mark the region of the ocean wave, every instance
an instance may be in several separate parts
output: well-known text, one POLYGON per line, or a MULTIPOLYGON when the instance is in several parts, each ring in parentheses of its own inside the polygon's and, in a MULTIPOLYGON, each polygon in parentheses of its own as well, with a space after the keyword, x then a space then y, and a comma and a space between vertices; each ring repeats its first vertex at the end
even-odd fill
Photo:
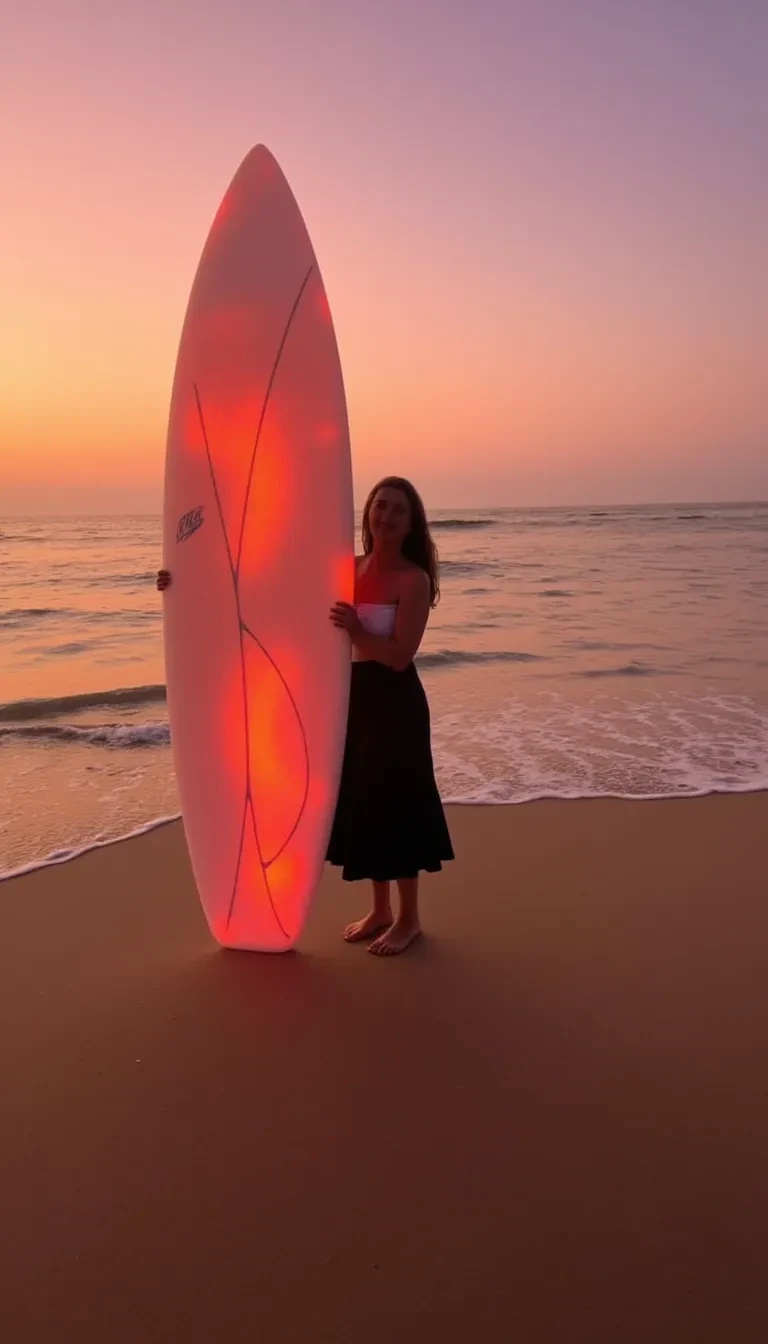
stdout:
POLYGON ((0 613, 0 627, 13 627, 30 621, 44 619, 51 616, 70 617, 73 613, 64 608, 13 608, 0 613))
POLYGON ((573 591, 555 588, 543 590, 539 595, 540 597, 547 598, 567 598, 573 596, 573 591))
POLYGON ((707 505, 631 506, 601 509, 553 509, 511 511, 510 518, 515 530, 535 530, 566 529, 607 530, 614 526, 622 529, 639 527, 644 529, 650 525, 666 524, 673 528, 681 521, 706 521, 719 528, 743 527, 765 519, 765 504, 760 503, 737 506, 707 505))
POLYGON ((91 645, 89 642, 77 641, 72 641, 56 645, 48 646, 45 650, 45 656, 62 657, 77 655, 86 651, 91 645))
POLYGON ((630 652, 641 650, 659 652, 670 652, 670 646, 644 642, 625 642, 592 640, 580 638, 573 638, 562 641, 563 647, 586 652, 630 652))
POLYGON ((447 519, 430 520, 430 530, 476 529, 491 526, 493 525, 494 520, 489 518, 465 519, 461 518, 451 518, 447 519))
POLYGON ((68 724, 29 724, 0 727, 0 740, 25 740, 54 743, 72 743, 88 746, 92 745, 119 748, 154 747, 168 745, 170 741, 169 725, 163 722, 140 724, 106 724, 83 726, 68 724))
MULTIPOLYGON (((743 694, 701 694, 692 690, 636 695, 625 682, 626 695, 604 685, 594 697, 576 699, 548 691, 506 696, 497 709, 479 709, 470 701, 444 712, 436 699, 432 728, 434 758, 441 794, 446 802, 491 805, 523 804, 536 799, 616 798, 625 799, 691 798, 704 795, 753 793, 768 788, 768 706, 743 694)), ((85 783, 101 778, 84 772, 93 769, 87 752, 77 753, 75 744, 102 736, 100 745, 131 746, 125 724, 84 725, 77 736, 67 736, 74 724, 61 724, 64 754, 70 750, 73 795, 62 795, 52 814, 39 792, 22 813, 31 833, 15 851, 4 846, 4 861, 17 872, 66 861, 84 850, 122 839, 131 824, 150 829, 150 817, 178 809, 172 788, 154 803, 151 788, 144 792, 143 780, 172 779, 172 764, 168 751, 120 752, 102 764, 104 787, 118 789, 119 805, 105 815, 100 787, 95 790, 90 816, 83 809, 90 795, 85 783), (126 821, 121 782, 131 779, 147 806, 126 821), (58 829, 50 831, 49 812, 58 829), (34 830, 45 815, 46 825, 34 830)), ((167 742, 167 724, 160 722, 132 725, 134 744, 167 742)), ((42 752, 37 767, 41 779, 48 779, 48 760, 42 752)), ((58 725, 19 725, 20 729, 42 727, 47 734, 58 725)), ((34 738, 27 749, 33 758, 34 738)))
MULTIPOLYGON (((119 629, 156 624, 162 620, 162 611, 125 609, 121 610, 93 610, 58 607, 54 608, 15 608, 0 613, 0 629, 31 631, 39 626, 54 622, 69 625, 74 629, 89 629, 96 626, 107 626, 119 629)), ((49 651, 56 653, 63 650, 58 646, 49 651)))
POLYGON ((440 560, 440 573, 456 577, 470 577, 478 575, 486 575, 490 577, 502 577, 502 572, 497 564, 495 567, 485 561, 462 561, 440 560))
POLYGON ((84 711, 93 708, 122 708, 163 701, 166 697, 165 685, 147 685, 137 687, 121 688, 46 698, 30 699, 0 704, 0 722, 19 722, 56 717, 69 713, 84 711))
MULTIPOLYGON (((583 678, 594 679, 617 677, 643 677, 661 674, 660 670, 652 666, 634 661, 628 664, 614 668, 594 669, 589 669, 573 672, 569 675, 583 678)), ((666 673, 670 675, 671 669, 665 669, 666 673)))
POLYGON ((105 574, 83 581, 83 586, 92 587, 134 586, 154 583, 157 575, 157 569, 118 574, 105 574))
POLYGON ((542 656, 522 651, 492 650, 482 651, 460 650, 444 650, 418 655, 417 661, 420 668, 439 668, 448 666, 486 664, 503 662, 528 663, 544 661, 542 656))

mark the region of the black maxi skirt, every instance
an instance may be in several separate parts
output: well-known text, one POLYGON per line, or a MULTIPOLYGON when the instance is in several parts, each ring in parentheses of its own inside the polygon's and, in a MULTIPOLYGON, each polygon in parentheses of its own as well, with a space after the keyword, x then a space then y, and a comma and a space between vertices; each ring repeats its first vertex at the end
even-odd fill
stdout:
POLYGON ((374 661, 353 662, 348 723, 338 801, 326 858, 333 865, 341 867, 344 881, 367 879, 382 881, 416 877, 420 871, 435 872, 455 856, 434 775, 430 735, 430 715, 426 695, 413 662, 400 673, 374 661))

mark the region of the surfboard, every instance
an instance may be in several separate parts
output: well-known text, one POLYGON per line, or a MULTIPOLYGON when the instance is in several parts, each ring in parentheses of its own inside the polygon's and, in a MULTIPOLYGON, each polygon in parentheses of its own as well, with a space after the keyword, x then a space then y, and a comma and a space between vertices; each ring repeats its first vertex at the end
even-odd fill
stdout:
POLYGON ((329 620, 329 607, 338 599, 353 601, 354 577, 353 497, 347 412, 339 356, 328 301, 314 252, 296 201, 276 161, 263 145, 246 156, 216 212, 194 280, 179 345, 169 415, 164 486, 163 557, 172 581, 164 596, 164 652, 173 759, 188 850, 202 906, 213 936, 225 947, 264 951, 288 951, 300 936, 322 869, 337 794, 348 709, 350 642, 329 620))

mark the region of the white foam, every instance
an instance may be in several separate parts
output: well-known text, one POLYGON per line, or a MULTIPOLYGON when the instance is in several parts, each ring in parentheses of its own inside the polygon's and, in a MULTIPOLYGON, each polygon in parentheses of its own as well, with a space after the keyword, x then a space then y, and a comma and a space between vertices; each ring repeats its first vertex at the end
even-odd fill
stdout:
POLYGON ((56 866, 80 857, 87 853, 129 840, 180 819, 180 814, 155 818, 125 834, 92 841, 83 846, 66 850, 55 851, 45 857, 0 874, 0 883, 49 867, 56 866))
MULTIPOLYGON (((517 805, 545 799, 611 798, 641 800, 751 793, 768 789, 768 707, 744 695, 669 691, 632 698, 593 693, 579 703, 555 691, 506 698, 494 707, 481 702, 485 687, 450 701, 435 692, 433 699, 433 747, 439 786, 445 802, 467 805, 517 805)), ((94 799, 90 814, 117 831, 128 807, 137 821, 146 807, 170 811, 174 806, 172 766, 168 752, 118 754, 108 760, 72 770, 71 788, 94 799)), ((66 836, 67 817, 62 815, 62 829, 46 835, 47 854, 1 875, 2 880, 57 863, 144 832, 173 819, 177 814, 154 817, 126 834, 91 837, 86 844, 52 848, 66 836)), ((24 770, 50 770, 50 761, 25 752, 13 773, 17 795, 23 778, 25 795, 30 786, 24 770)), ((149 734, 151 741, 167 741, 167 724, 108 725, 117 734, 149 734)), ((92 725, 83 732, 105 731, 92 725)))
MULTIPOLYGON (((491 788, 487 790, 479 789, 472 795, 443 796, 444 804, 450 806, 523 806, 542 801, 574 801, 592 799, 610 799, 628 801, 656 801, 733 794, 750 794, 768 791, 768 772, 762 781, 752 785, 739 785, 727 788, 705 787, 673 793, 667 792, 632 793, 582 790, 534 791, 518 794, 513 797, 498 797, 491 788)), ((81 847, 53 852, 45 857, 0 874, 0 884, 45 868, 62 865, 93 851, 119 844, 181 819, 180 813, 153 819, 125 834, 90 842, 81 847)))
POLYGON ((543 798, 613 797, 643 799, 757 791, 768 787, 768 709, 745 697, 726 695, 697 696, 668 693, 633 701, 604 696, 579 705, 554 693, 531 700, 512 700, 486 715, 472 713, 470 707, 435 717, 433 741, 438 780, 444 799, 464 803, 518 803, 543 798))
POLYGON ((713 787, 674 793, 667 792, 633 793, 594 791, 531 792, 506 799, 457 796, 443 796, 444 805, 469 806, 520 806, 542 801, 570 801, 606 799, 625 801, 667 801, 712 796, 754 794, 768 791, 768 775, 764 781, 753 786, 747 785, 728 788, 713 787))

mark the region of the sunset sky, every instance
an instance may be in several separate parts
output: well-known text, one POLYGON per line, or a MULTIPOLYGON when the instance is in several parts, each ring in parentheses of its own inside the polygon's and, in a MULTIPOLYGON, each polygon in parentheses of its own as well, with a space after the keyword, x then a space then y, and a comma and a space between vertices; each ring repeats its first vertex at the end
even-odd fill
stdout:
POLYGON ((195 267, 219 199, 250 145, 264 141, 280 161, 307 220, 331 301, 345 372, 358 491, 389 470, 412 475, 432 506, 768 498, 768 4, 763 0, 350 0, 201 1, 28 0, 4 8, 0 82, 0 513, 160 510, 166 419, 178 338, 195 267))

